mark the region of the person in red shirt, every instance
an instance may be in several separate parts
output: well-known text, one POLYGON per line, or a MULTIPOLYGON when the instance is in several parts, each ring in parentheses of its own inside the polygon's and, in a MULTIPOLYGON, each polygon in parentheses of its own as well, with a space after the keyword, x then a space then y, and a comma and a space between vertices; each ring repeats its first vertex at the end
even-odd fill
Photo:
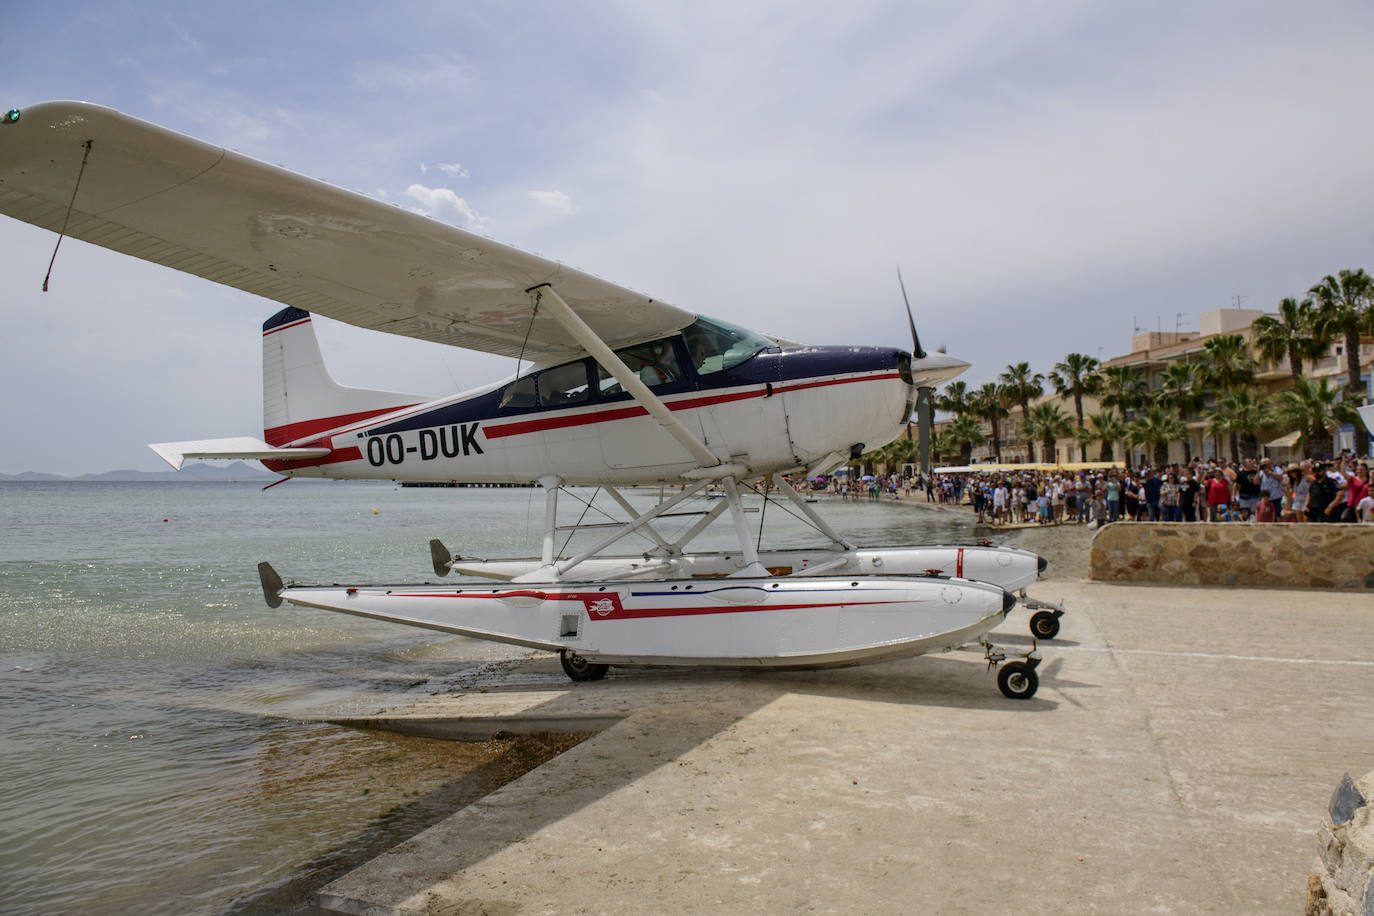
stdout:
POLYGON ((1370 495, 1370 474, 1368 464, 1361 462, 1353 473, 1346 475, 1345 483, 1337 494, 1337 500, 1345 496, 1344 502, 1339 519, 1342 522, 1354 523, 1359 521, 1357 509, 1361 501, 1370 495))
POLYGON ((1229 503, 1231 487, 1229 483, 1218 471, 1213 471, 1209 476, 1206 489, 1209 512, 1209 520, 1213 522, 1221 521, 1229 503))

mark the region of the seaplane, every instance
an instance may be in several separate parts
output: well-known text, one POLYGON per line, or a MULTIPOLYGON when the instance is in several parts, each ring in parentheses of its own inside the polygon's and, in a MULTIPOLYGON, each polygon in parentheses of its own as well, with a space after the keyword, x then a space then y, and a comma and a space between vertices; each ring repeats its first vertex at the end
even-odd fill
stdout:
MULTIPOLYGON (((1009 652, 988 637, 1046 565, 1030 551, 988 546, 864 547, 833 528, 788 482, 826 473, 906 432, 916 410, 926 470, 933 387, 968 368, 962 360, 922 349, 907 302, 912 348, 802 345, 679 308, 561 264, 98 105, 51 101, 9 111, 0 124, 0 213, 60 234, 191 274, 286 305, 263 324, 264 435, 152 444, 154 451, 178 470, 188 458, 252 458, 284 476, 538 485, 545 491, 542 549, 537 557, 498 560, 465 558, 433 539, 429 559, 436 574, 466 577, 452 584, 313 586, 285 582, 268 562, 258 566, 265 599, 554 652, 572 680, 599 680, 611 666, 819 668, 869 663, 980 644, 1005 696, 1025 700, 1037 692, 1039 651, 1009 652), (340 386, 325 367, 312 321, 315 314, 364 328, 515 358, 516 373, 483 388, 436 397, 340 386), (600 487, 626 514, 603 537, 570 555, 556 549, 559 494, 571 487, 600 487), (813 549, 771 549, 755 541, 742 498, 758 482, 812 525, 823 544, 813 549), (693 552, 689 546, 709 525, 729 513, 737 549, 693 552), (709 489, 723 493, 679 534, 663 526, 709 489), (653 508, 637 508, 622 488, 658 487, 653 508), (618 554, 611 549, 631 534, 648 540, 649 550, 618 554)), ((1058 629, 1058 607, 1039 618, 1058 629)))

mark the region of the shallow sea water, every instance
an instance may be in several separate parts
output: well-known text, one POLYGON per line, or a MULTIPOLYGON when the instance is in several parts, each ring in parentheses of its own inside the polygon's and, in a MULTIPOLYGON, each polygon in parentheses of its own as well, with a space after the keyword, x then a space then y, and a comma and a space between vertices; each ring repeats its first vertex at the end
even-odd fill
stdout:
MULTIPOLYGON (((302 719, 365 713, 432 692, 429 682, 526 654, 524 650, 306 609, 265 607, 255 565, 268 558, 286 578, 307 582, 414 582, 433 577, 426 540, 436 536, 467 556, 527 556, 537 552, 544 505, 539 490, 401 488, 391 484, 291 482, 264 493, 255 483, 0 483, 0 771, 5 781, 5 829, 0 834, 0 890, 6 912, 129 911, 179 913, 272 910, 300 901, 272 889, 306 886, 333 861, 370 854, 490 788, 508 749, 358 732, 302 719)), ((969 527, 889 505, 827 503, 820 507, 833 525, 864 545, 969 540, 969 527)), ((765 510, 766 542, 782 546, 820 545, 822 539, 774 503, 765 510)), ((560 523, 607 520, 566 495, 560 502, 560 523)), ((703 549, 732 546, 728 520, 719 521, 696 544, 703 549)), ((647 508, 657 494, 638 490, 631 500, 647 508)), ((648 542, 626 540, 624 553, 644 549, 648 542)), ((660 525, 665 535, 693 518, 660 525)), ((593 505, 616 511, 603 495, 593 505)))

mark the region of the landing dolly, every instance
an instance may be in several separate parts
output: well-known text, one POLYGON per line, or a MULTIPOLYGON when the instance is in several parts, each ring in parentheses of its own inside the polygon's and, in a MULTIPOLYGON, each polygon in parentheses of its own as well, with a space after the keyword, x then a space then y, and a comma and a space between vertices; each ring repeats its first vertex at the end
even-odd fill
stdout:
POLYGON ((605 664, 596 664, 589 662, 581 656, 565 649, 559 652, 559 657, 563 670, 571 680, 582 682, 602 680, 606 675, 609 666, 605 664))
POLYGON ((989 670, 999 669, 997 677, 999 688, 1006 698, 1024 700, 1032 698, 1037 691, 1039 682, 1036 670, 1041 661, 1041 655, 1035 647, 1016 661, 1007 661, 1006 649, 985 641, 985 655, 989 670))
POLYGON ((1061 604, 1029 598, 1022 588, 1020 595, 1023 605, 1030 610, 1036 611, 1030 619, 1029 625, 1032 635, 1037 639, 1052 639, 1058 635, 1060 628, 1060 618, 1065 612, 1061 604))

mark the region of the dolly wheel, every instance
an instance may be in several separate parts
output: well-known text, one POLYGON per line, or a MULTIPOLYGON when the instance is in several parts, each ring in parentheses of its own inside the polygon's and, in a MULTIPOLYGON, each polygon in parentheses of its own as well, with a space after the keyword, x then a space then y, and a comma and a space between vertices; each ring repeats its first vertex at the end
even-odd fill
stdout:
POLYGON ((998 674, 998 687, 1006 697, 1013 699, 1029 699, 1034 696, 1038 688, 1038 676, 1033 668, 1022 662, 1011 662, 1002 666, 998 674))
POLYGON ((1030 618, 1030 632, 1038 639, 1052 639, 1060 632, 1060 621, 1056 615, 1048 611, 1039 611, 1030 618))
POLYGON ((559 654, 561 664, 567 676, 574 681, 595 681, 604 678, 608 670, 608 664, 592 664, 580 656, 567 650, 561 650, 559 654))

